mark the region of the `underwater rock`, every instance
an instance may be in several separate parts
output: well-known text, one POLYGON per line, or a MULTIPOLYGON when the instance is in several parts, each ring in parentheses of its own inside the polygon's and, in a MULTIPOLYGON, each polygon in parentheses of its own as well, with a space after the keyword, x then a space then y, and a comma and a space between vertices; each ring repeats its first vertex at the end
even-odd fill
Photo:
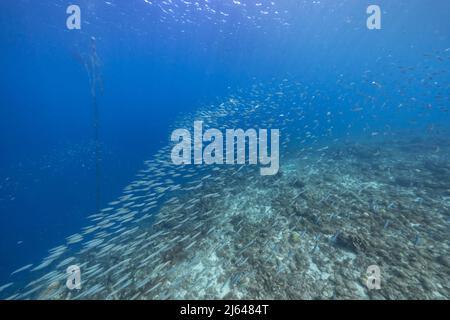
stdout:
POLYGON ((232 291, 228 292, 223 298, 225 300, 235 300, 237 299, 232 291))
POLYGON ((377 150, 375 150, 369 147, 360 145, 355 145, 348 150, 348 153, 359 159, 367 161, 373 160, 374 156, 378 155, 377 154, 377 150))
POLYGON ((448 174, 449 169, 449 164, 443 161, 439 161, 425 160, 423 164, 425 168, 431 172, 433 174, 439 176, 448 174))
POLYGON ((294 231, 294 232, 291 233, 290 238, 291 243, 295 244, 299 243, 301 238, 300 237, 299 233, 294 231))
POLYGON ((301 179, 295 179, 292 183, 292 184, 295 188, 302 189, 305 187, 305 183, 300 180, 301 179))
POLYGON ((347 234, 342 232, 337 235, 336 240, 336 245, 343 248, 356 253, 366 251, 367 247, 368 247, 366 242, 361 236, 357 235, 347 234))
POLYGON ((395 179, 395 183, 400 186, 403 187, 411 187, 415 185, 414 179, 413 181, 412 179, 405 177, 396 177, 395 179))
POLYGON ((434 291, 435 289, 435 288, 432 282, 430 281, 425 277, 421 277, 420 280, 420 282, 423 288, 428 291, 434 291))
POLYGON ((56 294, 60 287, 60 283, 57 281, 53 281, 55 282, 51 282, 46 289, 42 291, 38 298, 38 300, 47 300, 50 298, 48 297, 53 297, 53 299, 61 299, 62 297, 62 293, 56 294))
POLYGON ((442 255, 440 257, 439 255, 436 259, 438 263, 448 268, 450 268, 450 261, 449 257, 442 255))

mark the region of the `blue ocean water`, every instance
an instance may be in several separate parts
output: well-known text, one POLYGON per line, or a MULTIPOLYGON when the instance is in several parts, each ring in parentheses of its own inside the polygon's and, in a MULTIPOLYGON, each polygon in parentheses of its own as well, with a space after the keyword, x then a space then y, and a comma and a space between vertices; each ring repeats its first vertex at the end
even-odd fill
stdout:
POLYGON ((364 132, 382 135, 388 128, 425 132, 431 128, 448 128, 449 106, 450 3, 444 0, 372 1, 350 0, 328 1, 293 1, 289 0, 221 1, 96 0, 58 1, 5 0, 0 3, 0 256, 0 283, 10 283, 10 273, 26 264, 39 261, 47 255, 47 250, 56 246, 86 225, 86 218, 96 210, 96 178, 93 104, 88 72, 83 64, 92 52, 91 41, 94 36, 104 88, 98 95, 101 155, 101 208, 122 194, 123 189, 143 167, 143 163, 169 142, 168 138, 175 120, 202 107, 218 105, 223 98, 238 92, 247 93, 257 83, 272 83, 286 79, 303 84, 310 95, 319 90, 326 92, 326 96, 318 96, 314 111, 320 121, 327 122, 327 112, 371 107, 363 122, 358 112, 348 113, 319 130, 324 134, 333 125, 335 135, 364 132), (382 8, 382 30, 368 30, 366 8, 373 3, 382 8), (66 7, 76 3, 81 9, 82 30, 68 30, 66 7))

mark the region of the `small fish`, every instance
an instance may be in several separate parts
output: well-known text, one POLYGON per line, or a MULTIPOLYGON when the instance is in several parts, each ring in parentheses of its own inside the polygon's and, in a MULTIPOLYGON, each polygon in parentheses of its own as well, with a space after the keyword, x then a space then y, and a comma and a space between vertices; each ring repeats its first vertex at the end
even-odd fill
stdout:
POLYGON ((421 241, 421 238, 419 234, 416 234, 414 241, 414 246, 416 246, 420 245, 421 241))
POLYGON ((13 275, 26 270, 29 269, 32 265, 33 267, 33 264, 30 264, 26 265, 12 272, 11 275, 13 275))
POLYGON ((13 285, 13 282, 9 282, 11 283, 8 283, 4 285, 0 286, 0 292, 4 290, 13 285))

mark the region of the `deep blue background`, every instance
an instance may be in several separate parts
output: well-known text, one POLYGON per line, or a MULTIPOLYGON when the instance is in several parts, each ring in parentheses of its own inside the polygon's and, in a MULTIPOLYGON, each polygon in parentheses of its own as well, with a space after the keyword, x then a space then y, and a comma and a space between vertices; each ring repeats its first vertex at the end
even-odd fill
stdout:
MULTIPOLYGON (((102 176, 103 205, 115 199, 134 175, 160 146, 167 144, 170 125, 176 117, 242 88, 249 88, 255 81, 264 82, 274 78, 292 77, 317 88, 327 89, 330 97, 346 97, 350 106, 353 93, 338 87, 337 80, 341 74, 349 81, 361 82, 361 75, 369 69, 387 87, 399 80, 398 75, 389 73, 394 63, 419 66, 416 77, 421 78, 424 68, 423 53, 446 49, 449 45, 449 1, 360 1, 274 1, 284 21, 260 15, 258 20, 247 19, 240 12, 241 8, 230 1, 210 1, 212 7, 231 13, 224 20, 206 20, 202 12, 188 11, 182 20, 167 19, 160 21, 164 15, 157 6, 135 0, 126 1, 110 0, 111 6, 103 1, 54 1, 2 0, 0 7, 0 283, 6 282, 10 273, 16 268, 44 257, 49 248, 61 244, 64 238, 84 227, 85 217, 95 210, 92 104, 87 73, 78 58, 90 52, 90 36, 96 36, 98 54, 102 62, 104 93, 100 98, 101 136, 103 153, 102 176), (366 30, 366 6, 374 2, 383 8, 382 31, 366 30), (81 6, 83 23, 81 32, 66 30, 66 7, 73 3, 81 6), (188 18, 194 23, 186 24, 179 22, 188 18)), ((174 1, 181 5, 173 10, 178 14, 182 11, 181 1, 174 1)), ((413 86, 409 89, 412 96, 418 89, 413 86)), ((254 1, 241 1, 250 4, 254 1)))

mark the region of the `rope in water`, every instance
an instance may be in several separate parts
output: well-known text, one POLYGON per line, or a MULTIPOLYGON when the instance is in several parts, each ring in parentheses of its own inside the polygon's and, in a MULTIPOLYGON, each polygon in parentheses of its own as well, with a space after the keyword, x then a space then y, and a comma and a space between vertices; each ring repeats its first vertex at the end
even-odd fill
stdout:
POLYGON ((95 151, 94 149, 95 162, 96 188, 95 186, 96 194, 96 209, 99 213, 101 202, 101 160, 100 129, 100 115, 98 101, 97 97, 97 93, 102 93, 103 90, 102 85, 102 81, 100 71, 100 60, 97 54, 96 45, 96 41, 95 37, 91 37, 91 53, 89 57, 89 63, 85 64, 90 80, 91 92, 93 108, 93 117, 94 137, 95 151))

